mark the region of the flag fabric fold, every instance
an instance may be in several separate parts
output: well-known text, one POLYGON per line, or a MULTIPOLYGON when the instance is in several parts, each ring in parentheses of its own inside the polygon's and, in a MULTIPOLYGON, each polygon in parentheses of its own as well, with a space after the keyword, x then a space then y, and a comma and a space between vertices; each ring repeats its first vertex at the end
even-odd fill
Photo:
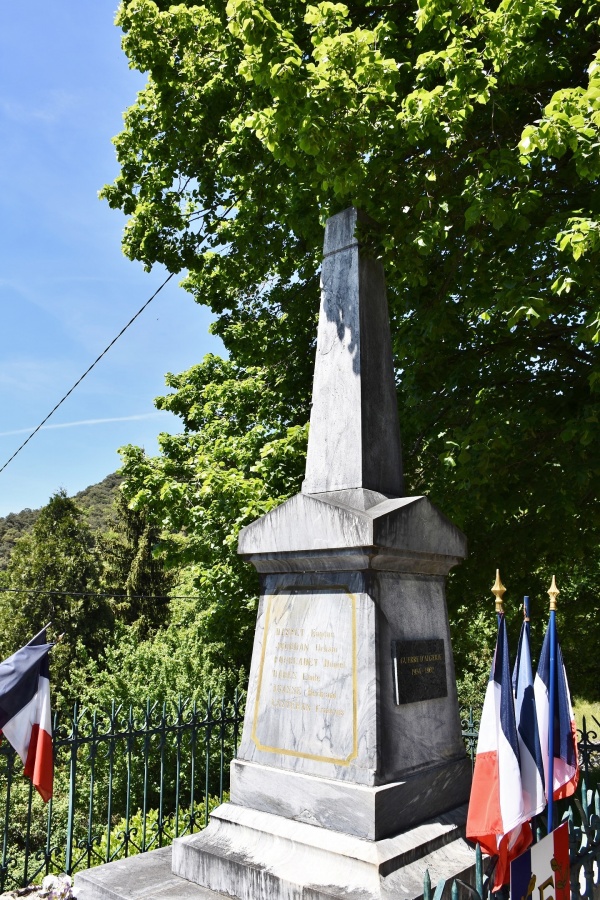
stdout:
POLYGON ((556 665, 555 704, 554 715, 551 717, 549 706, 550 680, 550 628, 548 628, 543 643, 534 684, 534 688, 547 799, 550 791, 549 778, 549 761, 548 738, 551 718, 553 720, 554 736, 553 799, 558 800, 571 796, 576 790, 579 778, 579 771, 576 727, 561 648, 557 640, 556 665))
POLYGON ((513 685, 515 697, 515 715, 517 730, 524 810, 525 818, 530 819, 544 811, 546 804, 543 757, 540 740, 537 715, 530 647, 529 622, 524 620, 521 628, 516 662, 513 674, 513 685))
POLYGON ((24 774, 29 777, 46 803, 53 795, 53 754, 48 653, 53 645, 46 643, 45 628, 35 639, 0 664, 0 731, 19 755, 24 765, 24 774))
POLYGON ((532 842, 532 832, 524 806, 521 782, 519 748, 510 670, 505 620, 502 615, 499 622, 497 643, 483 707, 468 814, 466 834, 470 840, 478 841, 485 852, 498 856, 493 891, 509 881, 511 860, 524 851, 532 842))

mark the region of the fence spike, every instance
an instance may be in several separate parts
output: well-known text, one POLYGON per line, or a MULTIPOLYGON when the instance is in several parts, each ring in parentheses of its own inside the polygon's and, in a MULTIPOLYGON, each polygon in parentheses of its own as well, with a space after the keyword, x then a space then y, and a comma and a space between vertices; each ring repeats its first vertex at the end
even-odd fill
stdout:
POLYGON ((475 877, 476 882, 475 886, 480 898, 483 897, 483 861, 481 847, 479 843, 476 843, 476 850, 475 877))
POLYGON ((581 788, 581 802, 584 815, 585 813, 586 823, 589 821, 589 802, 587 786, 585 775, 582 779, 581 788))
POLYGON ((431 900, 431 881, 430 874, 427 868, 425 871, 423 882, 423 900, 431 900))

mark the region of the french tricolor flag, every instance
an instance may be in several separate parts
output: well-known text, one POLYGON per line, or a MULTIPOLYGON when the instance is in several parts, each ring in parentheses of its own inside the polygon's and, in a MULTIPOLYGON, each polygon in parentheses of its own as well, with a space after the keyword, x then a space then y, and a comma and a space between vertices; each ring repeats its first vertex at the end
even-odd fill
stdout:
MULTIPOLYGON (((575 792, 578 782, 579 774, 576 727, 560 643, 556 644, 556 665, 555 706, 553 719, 554 737, 553 798, 557 800, 571 796, 575 792)), ((548 739, 550 723, 549 695, 550 691, 550 628, 548 628, 543 643, 534 685, 547 798, 549 794, 549 758, 548 739)))
POLYGON ((517 728, 525 818, 530 819, 544 811, 546 804, 543 757, 539 733, 530 648, 529 621, 525 620, 522 624, 515 667, 513 675, 513 684, 515 696, 515 712, 517 728))
POLYGON ((533 846, 511 863, 511 897, 517 898, 542 897, 557 900, 570 900, 569 830, 568 823, 565 822, 533 846))
POLYGON ((469 840, 478 841, 485 852, 498 857, 493 890, 498 890, 510 878, 510 861, 524 851, 532 842, 532 834, 524 806, 521 780, 519 752, 509 661, 508 646, 504 616, 500 616, 497 644, 483 707, 468 814, 466 833, 469 840))
POLYGON ((53 795, 53 756, 48 655, 53 644, 46 643, 46 629, 42 630, 31 642, 0 664, 0 731, 19 755, 24 765, 24 774, 29 777, 46 803, 53 795))

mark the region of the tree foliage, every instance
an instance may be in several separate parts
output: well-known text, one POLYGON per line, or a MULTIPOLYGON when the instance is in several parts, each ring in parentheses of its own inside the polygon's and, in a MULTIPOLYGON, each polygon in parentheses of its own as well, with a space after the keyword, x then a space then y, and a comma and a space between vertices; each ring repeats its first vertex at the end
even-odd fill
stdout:
MULTIPOLYGON (((186 273, 184 286, 218 315, 214 328, 230 352, 228 364, 211 359, 168 382, 175 392, 160 403, 181 415, 187 431, 179 438, 162 437, 162 456, 152 461, 130 447, 125 455, 128 497, 174 532, 163 545, 165 555, 196 568, 191 580, 202 594, 203 621, 215 623, 225 595, 236 610, 247 608, 255 590, 233 556, 238 525, 298 488, 302 471, 300 434, 308 418, 322 225, 327 216, 351 204, 364 208, 380 225, 363 238, 384 261, 388 284, 408 485, 412 493, 427 493, 471 538, 471 557, 454 578, 450 601, 456 619, 466 616, 476 597, 486 596, 494 567, 501 565, 515 592, 540 593, 553 569, 572 579, 582 560, 597 555, 598 495, 600 484, 597 345, 600 334, 600 129, 599 6, 596 0, 422 0, 411 2, 306 3, 299 0, 213 0, 200 4, 123 0, 117 16, 130 64, 149 76, 115 141, 121 172, 102 195, 129 216, 123 246, 129 257, 186 273)), ((225 647, 240 662, 235 622, 224 621, 225 647)))
POLYGON ((49 502, 40 512, 30 533, 18 539, 12 551, 3 581, 4 592, 0 593, 1 616, 3 625, 0 641, 0 658, 6 658, 33 637, 43 627, 51 621, 54 636, 65 633, 65 642, 54 649, 52 658, 54 682, 61 698, 67 693, 64 689, 69 682, 71 669, 84 665, 91 656, 98 656, 110 639, 114 621, 108 600, 93 594, 99 591, 99 562, 92 535, 77 504, 62 490, 52 496, 49 502))
MULTIPOLYGON (((222 689, 245 684, 255 623, 258 578, 252 567, 237 557, 236 548, 239 530, 295 492, 302 474, 307 432, 306 426, 290 425, 285 403, 274 398, 262 368, 241 369, 233 363, 210 356, 186 373, 166 379, 176 392, 158 400, 156 405, 180 414, 186 426, 183 435, 161 435, 161 456, 149 459, 139 447, 123 448, 124 495, 135 509, 142 509, 150 520, 163 524, 162 538, 155 551, 173 576, 168 624, 141 652, 119 654, 119 665, 108 666, 115 675, 129 665, 128 683, 139 686, 126 694, 128 699, 140 699, 139 685, 148 691, 148 680, 141 677, 150 670, 154 673, 153 696, 173 696, 173 686, 187 695, 200 695, 210 687, 222 689)), ((103 677, 122 697, 122 683, 115 683, 110 673, 103 677)))
POLYGON ((152 636, 167 618, 170 577, 154 554, 158 528, 149 524, 146 514, 133 511, 118 497, 114 507, 110 530, 94 534, 88 525, 82 508, 61 489, 51 497, 49 503, 38 512, 31 530, 16 540, 4 571, 0 573, 0 615, 3 625, 0 637, 0 660, 8 657, 48 623, 52 623, 51 640, 64 633, 64 640, 52 650, 52 679, 57 707, 65 709, 78 699, 97 705, 94 677, 125 641, 131 651, 152 636))
POLYGON ((123 494, 118 493, 113 504, 113 516, 106 531, 98 533, 97 542, 100 564, 100 584, 103 591, 112 596, 113 609, 118 620, 125 625, 136 625, 137 637, 146 636, 165 621, 168 610, 168 593, 171 580, 162 562, 155 557, 154 551, 159 539, 159 526, 150 521, 146 510, 137 511, 130 508, 123 494))

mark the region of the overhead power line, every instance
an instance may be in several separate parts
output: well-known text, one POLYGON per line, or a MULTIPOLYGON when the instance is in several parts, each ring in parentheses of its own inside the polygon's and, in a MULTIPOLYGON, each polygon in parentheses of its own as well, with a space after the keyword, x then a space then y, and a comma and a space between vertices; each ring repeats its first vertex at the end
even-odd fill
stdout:
POLYGON ((79 378, 53 408, 29 435, 17 449, 0 468, 0 475, 35 435, 67 399, 84 379, 140 315, 171 279, 175 273, 170 273, 168 276, 152 295, 142 306, 79 378))
POLYGON ((0 588, 0 593, 33 594, 46 594, 62 596, 81 597, 92 597, 122 599, 151 599, 155 600, 174 599, 183 599, 190 600, 199 599, 198 595, 193 596, 185 595, 171 595, 166 592, 160 595, 132 594, 121 594, 113 592, 81 592, 46 589, 22 589, 0 588))

